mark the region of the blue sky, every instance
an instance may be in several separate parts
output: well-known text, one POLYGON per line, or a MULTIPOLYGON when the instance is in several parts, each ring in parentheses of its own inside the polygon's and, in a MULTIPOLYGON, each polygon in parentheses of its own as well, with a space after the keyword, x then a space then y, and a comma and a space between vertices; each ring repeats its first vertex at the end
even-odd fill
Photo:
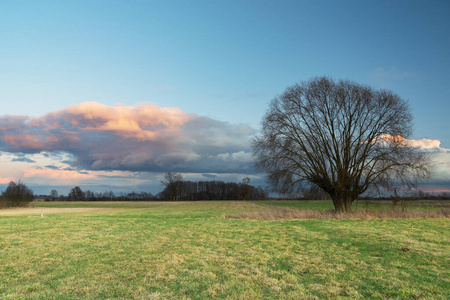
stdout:
MULTIPOLYGON (((235 133, 240 132, 234 147, 213 148, 208 154, 224 160, 240 162, 250 150, 246 141, 255 133, 271 99, 292 84, 318 76, 326 75, 336 79, 348 79, 377 88, 392 90, 410 103, 415 119, 415 131, 412 139, 439 140, 439 188, 449 188, 450 178, 445 170, 449 166, 446 154, 450 146, 449 113, 450 103, 448 87, 450 83, 450 2, 444 1, 0 1, 0 116, 39 118, 58 112, 66 117, 68 108, 74 106, 85 112, 86 106, 77 107, 86 102, 101 104, 107 107, 92 105, 105 113, 119 104, 130 109, 147 105, 175 108, 190 117, 190 124, 208 124, 210 129, 202 133, 203 141, 211 146, 213 136, 232 141, 235 133)), ((93 189, 138 189, 148 187, 155 193, 159 188, 160 173, 165 169, 116 169, 111 165, 105 170, 92 168, 81 149, 77 153, 49 146, 41 149, 2 148, 0 177, 21 179, 35 186, 35 190, 45 190, 51 181, 44 174, 31 176, 24 170, 51 167, 71 168, 70 172, 110 172, 82 181, 60 181, 61 192, 72 184, 81 184, 93 189), (110 179, 121 176, 136 179, 124 187, 110 179), (53 159, 44 163, 42 152, 53 159), (63 156, 70 156, 73 160, 57 160, 63 156), (133 173, 110 174, 124 171, 133 173)), ((185 165, 183 171, 189 178, 202 178, 202 174, 217 174, 219 180, 238 180, 252 173, 253 183, 262 183, 262 177, 246 169, 224 169, 214 160, 209 160, 191 170, 185 165), (219 169, 207 169, 208 164, 219 169)), ((122 116, 129 113, 126 108, 109 112, 122 116)), ((192 158, 202 154, 191 143, 192 158)), ((169 119, 180 115, 171 111, 162 113, 169 119)), ((197 133, 192 133, 191 137, 199 138, 197 133)))

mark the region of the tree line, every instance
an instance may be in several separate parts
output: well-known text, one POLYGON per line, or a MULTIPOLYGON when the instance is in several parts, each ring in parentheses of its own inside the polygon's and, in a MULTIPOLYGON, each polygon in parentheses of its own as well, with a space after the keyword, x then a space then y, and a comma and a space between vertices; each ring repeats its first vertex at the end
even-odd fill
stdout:
POLYGON ((263 200, 268 198, 268 192, 260 186, 257 187, 250 185, 250 178, 247 177, 243 179, 242 183, 215 181, 185 181, 181 174, 168 172, 164 176, 164 180, 160 183, 164 186, 164 190, 159 194, 159 198, 163 200, 179 201, 216 200, 263 200))
MULTIPOLYGON (((67 196, 59 195, 56 190, 52 190, 49 196, 38 196, 48 201, 185 201, 208 200, 263 200, 268 199, 268 192, 260 186, 256 187, 249 184, 250 179, 246 178, 240 183, 217 181, 183 181, 181 174, 173 173, 165 173, 165 179, 161 182, 164 187, 163 191, 156 195, 146 192, 136 192, 122 193, 118 195, 111 191, 99 192, 93 192, 89 190, 83 191, 78 185, 71 189, 67 196)), ((23 183, 19 181, 18 183, 11 181, 2 193, 0 197, 0 208, 9 207, 23 207, 28 205, 35 197, 32 190, 23 183)), ((431 193, 420 190, 416 190, 413 192, 405 192, 397 197, 387 196, 361 196, 357 199, 367 200, 368 199, 391 200, 397 198, 403 200, 450 200, 450 193, 443 192, 439 193, 431 193)), ((331 198, 326 192, 316 186, 311 186, 302 189, 300 193, 285 195, 278 198, 270 198, 273 199, 312 200, 330 200, 331 198)))
POLYGON ((83 191, 79 186, 75 186, 75 187, 71 189, 67 196, 62 195, 58 195, 58 192, 56 190, 52 190, 50 196, 45 197, 45 201, 153 201, 158 200, 158 197, 150 193, 146 192, 140 192, 138 193, 133 191, 128 193, 120 193, 120 195, 116 195, 113 191, 97 192, 93 192, 89 190, 83 191))
POLYGON ((187 201, 210 200, 261 200, 268 199, 268 192, 260 186, 257 187, 250 185, 250 178, 247 177, 243 179, 242 183, 215 181, 189 181, 183 180, 182 174, 169 172, 164 175, 164 180, 160 182, 164 188, 159 194, 155 195, 145 192, 138 193, 133 191, 128 193, 122 193, 118 195, 111 191, 99 192, 93 192, 89 190, 83 191, 78 185, 71 189, 67 196, 59 195, 56 190, 52 190, 49 197, 45 197, 46 201, 141 201, 187 201))

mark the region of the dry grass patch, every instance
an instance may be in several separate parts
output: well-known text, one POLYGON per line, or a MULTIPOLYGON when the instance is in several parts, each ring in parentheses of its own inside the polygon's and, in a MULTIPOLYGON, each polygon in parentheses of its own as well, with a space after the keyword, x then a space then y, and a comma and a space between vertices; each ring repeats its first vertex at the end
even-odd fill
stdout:
POLYGON ((45 207, 18 207, 16 208, 12 208, 0 209, 0 215, 30 215, 43 214, 64 213, 88 212, 92 211, 107 210, 111 208, 105 208, 83 207, 78 207, 76 208, 72 207, 67 208, 45 207))
POLYGON ((427 211, 415 210, 395 210, 391 209, 381 210, 358 210, 347 213, 338 213, 333 210, 323 211, 307 209, 293 209, 289 207, 273 207, 269 210, 265 210, 252 212, 248 212, 232 215, 226 215, 225 218, 240 219, 269 220, 282 220, 305 219, 333 220, 336 219, 380 219, 399 218, 450 218, 450 209, 446 208, 439 210, 431 210, 427 211))

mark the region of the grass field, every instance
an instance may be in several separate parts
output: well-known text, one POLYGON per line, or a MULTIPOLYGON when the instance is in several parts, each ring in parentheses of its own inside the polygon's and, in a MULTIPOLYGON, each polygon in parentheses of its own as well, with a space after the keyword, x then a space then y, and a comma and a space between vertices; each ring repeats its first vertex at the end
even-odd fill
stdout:
MULTIPOLYGON (((196 202, 190 203, 126 202, 84 202, 35 203, 37 212, 18 215, 0 215, 0 299, 97 299, 120 298, 147 299, 206 299, 210 298, 257 299, 371 298, 376 299, 450 299, 450 220, 446 219, 298 220, 263 221, 225 218, 225 215, 271 209, 251 202, 196 202), (41 218, 43 208, 107 208, 89 211, 47 213, 41 218)), ((308 208, 321 209, 331 203, 296 202, 290 206, 299 208, 306 203, 308 208)))

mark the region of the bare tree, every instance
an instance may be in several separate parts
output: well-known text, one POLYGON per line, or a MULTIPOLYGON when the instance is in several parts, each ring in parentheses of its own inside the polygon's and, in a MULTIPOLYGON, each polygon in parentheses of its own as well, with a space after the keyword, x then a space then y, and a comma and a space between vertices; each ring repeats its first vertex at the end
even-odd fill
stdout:
POLYGON ((76 187, 72 188, 68 195, 68 197, 71 201, 84 200, 85 198, 85 194, 79 186, 74 186, 76 187))
POLYGON ((167 193, 166 198, 167 196, 170 200, 177 201, 180 199, 183 179, 183 175, 179 173, 169 172, 164 174, 164 180, 160 183, 165 187, 164 192, 167 193))
POLYGON ((412 117, 408 103, 392 92, 383 90, 378 91, 349 81, 336 82, 326 77, 320 77, 288 88, 284 93, 273 100, 262 122, 262 133, 253 140, 253 155, 258 169, 268 173, 269 182, 277 191, 288 192, 301 188, 305 184, 313 184, 321 188, 331 196, 336 212, 350 212, 352 202, 370 187, 390 187, 394 182, 405 183, 422 179, 430 175, 429 159, 423 152, 409 144, 407 140, 412 131, 412 117))
POLYGON ((241 189, 242 189, 242 196, 243 200, 249 199, 250 190, 250 186, 249 184, 251 180, 249 177, 245 177, 244 179, 243 177, 241 189))
POLYGON ((58 191, 54 189, 52 190, 51 191, 51 195, 50 195, 53 201, 55 201, 58 197, 58 191))

